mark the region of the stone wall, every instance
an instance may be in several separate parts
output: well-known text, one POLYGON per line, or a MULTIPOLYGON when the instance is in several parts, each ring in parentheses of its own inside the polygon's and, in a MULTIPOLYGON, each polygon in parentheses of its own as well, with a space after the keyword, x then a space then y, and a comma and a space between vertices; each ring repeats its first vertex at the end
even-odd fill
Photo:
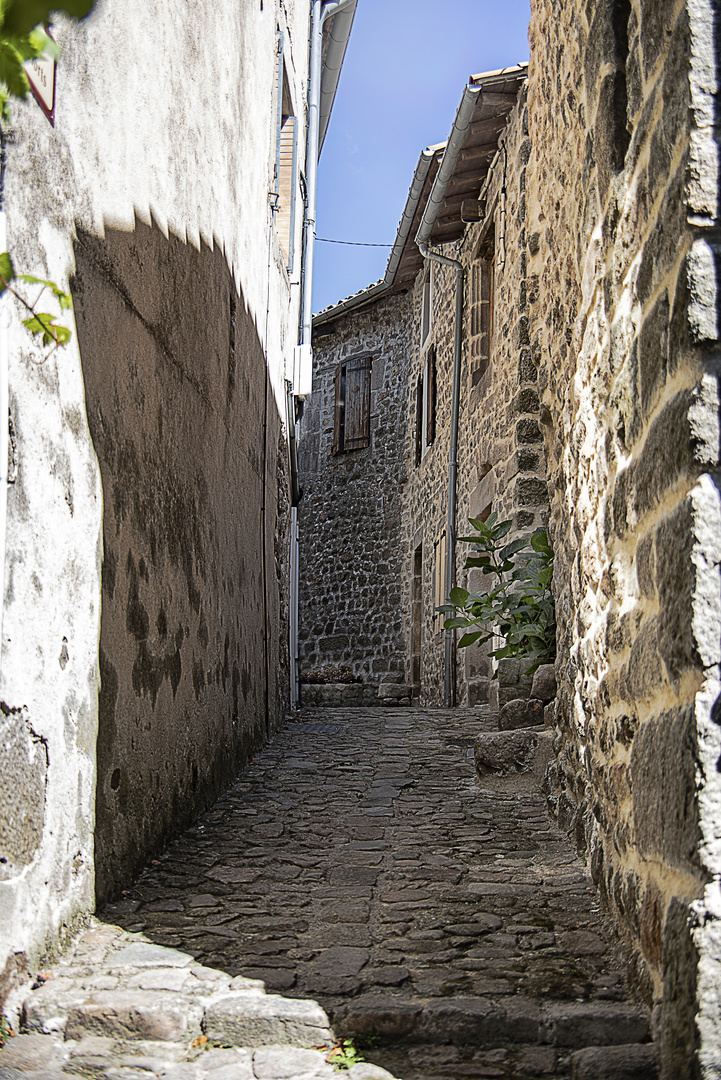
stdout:
POLYGON ((73 289, 90 430, 101 471, 104 495, 102 601, 95 849, 97 899, 101 904, 137 873, 149 856, 214 802, 284 713, 289 674, 279 644, 287 640, 287 623, 279 619, 279 589, 273 554, 279 496, 289 481, 276 471, 280 423, 259 338, 221 252, 202 246, 200 251, 139 221, 133 234, 107 229, 103 240, 79 233, 73 289), (236 513, 239 490, 252 513, 236 513), (187 287, 188 301, 178 310, 181 281, 187 287), (196 332, 199 322, 206 328, 201 345, 196 332), (162 268, 148 276, 143 266, 162 268))
POLYGON ((627 938, 636 986, 655 1007, 663 1076, 678 1078, 718 1073, 721 1050, 713 981, 718 987, 718 726, 710 720, 718 691, 720 510, 714 475, 718 467, 717 317, 712 255, 702 233, 717 224, 712 5, 661 0, 559 4, 532 0, 529 106, 532 155, 529 176, 529 295, 531 347, 537 359, 551 502, 551 538, 556 554, 559 688, 556 746, 558 757, 547 787, 560 821, 589 850, 593 875, 627 938))
POLYGON ((409 295, 403 294, 379 301, 368 310, 348 315, 314 333, 314 385, 312 398, 306 403, 299 433, 299 469, 303 493, 299 509, 300 551, 300 601, 299 658, 301 673, 325 666, 346 665, 367 684, 404 680, 404 643, 401 604, 401 494, 404 481, 403 436, 405 429, 407 363, 410 329, 408 317, 409 295), (372 353, 370 446, 333 455, 334 383, 339 364, 357 355, 372 353))
MULTIPOLYGON (((459 258, 465 270, 462 365, 459 420, 456 529, 462 535, 469 531, 468 518, 496 512, 500 520, 511 518, 514 526, 509 538, 529 534, 546 520, 547 502, 542 435, 538 421, 537 362, 532 359, 528 323, 527 270, 526 173, 531 150, 524 88, 501 136, 502 148, 488 181, 485 220, 467 228, 460 244, 445 245, 444 254, 459 258), (507 188, 505 211, 502 215, 501 190, 507 188), (494 288, 490 285, 492 259, 494 288)), ((431 331, 424 349, 420 343, 423 273, 419 273, 414 292, 414 346, 409 366, 407 422, 405 446, 408 481, 403 497, 405 625, 413 630, 413 553, 422 546, 423 564, 422 652, 420 698, 426 704, 443 704, 445 635, 435 614, 435 577, 439 537, 446 531, 456 272, 450 267, 433 264, 434 308, 431 331), (437 406, 435 439, 417 466, 415 460, 416 431, 415 388, 422 373, 427 349, 436 347, 437 406)), ((474 645, 458 654, 455 665, 456 700, 459 704, 498 703, 498 687, 489 657, 474 645)), ((456 551, 457 582, 472 591, 482 591, 488 579, 476 570, 467 573, 463 568, 470 546, 458 543, 456 551)), ((505 695, 525 696, 509 685, 505 695)))

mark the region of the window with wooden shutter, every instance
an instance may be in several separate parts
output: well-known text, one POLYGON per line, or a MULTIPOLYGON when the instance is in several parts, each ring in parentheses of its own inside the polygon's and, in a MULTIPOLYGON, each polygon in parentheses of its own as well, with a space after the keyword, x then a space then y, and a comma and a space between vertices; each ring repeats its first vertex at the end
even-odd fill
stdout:
POLYGON ((445 584, 446 568, 446 533, 443 529, 435 545, 435 553, 436 559, 434 579, 434 631, 440 634, 444 629, 444 623, 448 615, 435 611, 438 606, 445 605, 447 600, 445 584))
POLYGON ((371 357, 360 357, 339 365, 335 381, 333 454, 370 446, 370 421, 371 357))
POLYGON ((276 65, 276 155, 274 175, 274 216, 276 229, 288 272, 292 272, 294 263, 295 219, 296 215, 296 191, 298 183, 298 159, 297 120, 294 113, 283 52, 283 34, 279 38, 276 65))

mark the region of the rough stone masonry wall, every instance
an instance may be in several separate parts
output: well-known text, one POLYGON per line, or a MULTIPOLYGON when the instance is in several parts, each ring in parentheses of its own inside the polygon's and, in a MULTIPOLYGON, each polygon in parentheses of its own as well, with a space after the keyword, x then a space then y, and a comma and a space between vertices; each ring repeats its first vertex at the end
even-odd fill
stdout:
MULTIPOLYGON (((467 228, 460 253, 466 270, 463 373, 460 417, 457 528, 460 535, 469 532, 468 519, 494 510, 501 520, 512 518, 513 527, 508 539, 530 534, 547 521, 548 506, 543 438, 538 420, 537 357, 532 354, 529 337, 527 264, 528 256, 527 211, 527 173, 531 150, 525 86, 500 138, 503 148, 488 182, 485 221, 467 228), (492 342, 489 338, 489 320, 482 308, 488 293, 483 280, 490 273, 485 244, 493 228, 495 239, 495 305, 492 342), (500 198, 504 180, 507 189, 505 227, 502 220, 500 198)), ((477 646, 459 652, 458 675, 459 704, 483 702, 498 695, 501 706, 512 697, 526 696, 518 686, 490 680, 492 664, 477 646)), ((473 592, 481 592, 490 581, 479 570, 462 570, 470 547, 459 543, 456 561, 458 581, 473 592)))
POLYGON ((631 0, 627 29, 623 24, 624 3, 532 1, 529 107, 533 148, 529 188, 529 301, 532 350, 540 360, 539 378, 551 500, 551 538, 556 554, 559 693, 556 742, 558 760, 548 788, 560 820, 589 849, 593 874, 628 940, 636 984, 655 1008, 656 1029, 664 1077, 718 1076, 721 1050, 713 982, 718 986, 719 958, 718 726, 710 720, 718 693, 720 514, 714 475, 718 465, 717 318, 712 255, 701 234, 717 220, 714 124, 713 18, 703 0, 631 0))
POLYGON ((409 344, 408 293, 380 300, 368 310, 347 315, 314 333, 314 389, 303 415, 299 440, 299 473, 303 494, 299 509, 300 551, 300 595, 299 654, 301 673, 319 668, 346 665, 367 684, 404 680, 404 645, 401 608, 400 502, 404 473, 402 445, 405 426, 405 393, 409 344), (338 365, 350 358, 372 352, 370 446, 332 455, 334 416, 334 382, 338 365))
MULTIPOLYGON (((524 88, 501 137, 507 152, 500 155, 489 184, 487 221, 468 227, 459 248, 447 244, 444 253, 461 259, 465 272, 463 342, 459 423, 456 531, 462 535, 469 531, 468 518, 492 510, 515 523, 509 538, 530 533, 546 520, 547 504, 543 439, 538 420, 537 374, 529 342, 527 284, 526 173, 531 150, 524 88), (487 275, 495 246, 495 303, 493 341, 489 340, 487 275), (505 222, 505 265, 501 265, 500 191, 505 176, 507 195, 505 222)), ((414 291, 414 347, 410 365, 406 463, 408 481, 404 493, 404 598, 406 627, 412 627, 413 552, 423 543, 423 584, 421 701, 435 705, 443 702, 444 638, 434 621, 434 576, 438 536, 446 528, 456 271, 435 263, 433 323, 427 347, 436 346, 437 384, 436 438, 419 465, 415 466, 415 387, 423 370, 425 349, 419 348, 423 274, 419 274, 414 291)), ((491 680, 492 664, 484 651, 474 646, 458 653, 456 664, 456 695, 458 704, 498 703, 499 685, 491 680)), ((469 545, 456 545, 456 580, 473 591, 481 591, 488 579, 477 571, 464 571, 469 545)), ((501 702, 524 694, 515 683, 501 688, 501 702)))

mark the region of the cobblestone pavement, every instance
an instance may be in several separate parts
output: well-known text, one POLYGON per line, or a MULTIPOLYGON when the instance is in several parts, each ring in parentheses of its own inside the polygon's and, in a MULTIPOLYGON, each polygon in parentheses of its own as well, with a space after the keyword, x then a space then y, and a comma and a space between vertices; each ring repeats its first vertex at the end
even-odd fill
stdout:
POLYGON ((0 1080, 60 1080, 71 1075, 103 1080, 327 1080, 335 1074, 326 1059, 335 1037, 351 1037, 370 1063, 351 1066, 348 1080, 443 1080, 492 1077, 505 1079, 569 1077, 573 1080, 651 1080, 656 1074, 646 1012, 629 1001, 614 940, 584 866, 547 815, 542 796, 494 780, 495 791, 476 786, 473 738, 497 723, 486 710, 307 709, 276 736, 219 802, 91 926, 23 1002, 21 1034, 0 1051, 0 1080))
POLYGON ((270 992, 317 1000, 328 1013, 337 1035, 352 1036, 368 1058, 407 1080, 434 1077, 652 1077, 647 1014, 630 1003, 611 934, 584 865, 548 816, 541 794, 482 790, 474 780, 473 739, 496 722, 483 710, 351 709, 307 709, 280 732, 210 811, 102 917, 231 975, 263 980, 270 992))

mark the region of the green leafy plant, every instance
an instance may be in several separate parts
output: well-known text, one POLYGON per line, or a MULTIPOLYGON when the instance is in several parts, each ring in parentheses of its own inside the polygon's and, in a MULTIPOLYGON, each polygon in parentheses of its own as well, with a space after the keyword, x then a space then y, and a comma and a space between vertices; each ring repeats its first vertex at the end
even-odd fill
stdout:
POLYGON ((45 359, 60 345, 66 344, 72 336, 68 328, 56 322, 57 316, 47 312, 37 312, 37 306, 45 291, 49 290, 57 301, 61 310, 70 310, 72 303, 70 295, 62 290, 52 281, 25 274, 16 275, 10 254, 8 252, 0 254, 0 296, 7 290, 11 292, 29 313, 28 317, 22 320, 23 324, 30 333, 40 337, 44 346, 53 344, 45 359), (9 282, 18 281, 30 285, 41 285, 40 292, 33 303, 28 302, 9 282))
POLYGON ((343 1071, 349 1070, 352 1066, 364 1060, 363 1056, 355 1047, 352 1040, 346 1039, 338 1042, 331 1048, 327 1055, 326 1059, 336 1070, 343 1071))
POLYGON ((523 537, 504 543, 505 538, 512 528, 512 521, 499 521, 493 512, 486 520, 469 519, 476 535, 457 538, 462 542, 474 544, 474 553, 465 562, 466 569, 479 568, 490 578, 490 591, 473 595, 463 588, 455 587, 451 590, 448 603, 437 610, 452 616, 444 621, 445 629, 466 629, 458 643, 461 649, 476 643, 483 646, 498 635, 505 643, 488 654, 496 659, 519 658, 530 662, 526 674, 532 674, 539 665, 555 660, 555 611, 551 585, 553 573, 553 554, 544 528, 537 529, 530 538, 523 537))
POLYGON ((0 1015, 0 1048, 4 1045, 8 1038, 13 1037, 14 1033, 7 1019, 4 1015, 0 1015))
POLYGON ((59 47, 48 34, 45 27, 53 12, 61 12, 76 18, 83 18, 90 12, 95 0, 10 0, 0 0, 0 117, 4 123, 9 120, 9 103, 12 96, 23 100, 31 89, 24 64, 43 55, 57 60, 60 53, 59 47))
MULTIPOLYGON (((0 120, 6 124, 10 118, 10 98, 25 99, 31 89, 24 64, 41 56, 57 59, 60 54, 60 48, 47 32, 45 26, 53 12, 60 12, 75 18, 82 18, 88 15, 94 5, 94 0, 0 0, 0 120)), ((24 274, 16 275, 9 252, 0 254, 0 296, 8 289, 30 314, 22 322, 31 334, 39 336, 44 346, 52 345, 49 355, 59 346, 67 343, 72 336, 69 328, 57 322, 57 316, 51 313, 37 311, 37 305, 45 290, 50 290, 63 311, 72 307, 70 296, 51 281, 24 274), (41 291, 33 304, 10 285, 12 281, 41 286, 41 291)))

